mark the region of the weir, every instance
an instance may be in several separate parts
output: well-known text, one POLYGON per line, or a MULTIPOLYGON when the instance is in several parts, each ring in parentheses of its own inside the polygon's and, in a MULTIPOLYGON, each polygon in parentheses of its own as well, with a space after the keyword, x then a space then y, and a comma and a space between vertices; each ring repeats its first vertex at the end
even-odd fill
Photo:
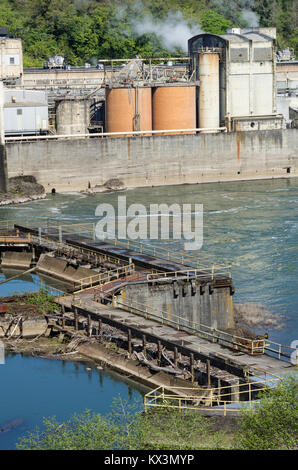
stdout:
MULTIPOLYGON (((234 322, 232 297, 234 292, 231 275, 228 267, 204 264, 186 253, 163 253, 163 248, 148 246, 134 242, 121 242, 117 240, 101 241, 86 237, 86 228, 66 227, 31 221, 16 225, 10 233, 10 245, 4 243, 8 233, 3 231, 0 235, 2 260, 9 259, 18 263, 20 259, 32 260, 31 265, 39 271, 67 282, 69 292, 55 297, 58 310, 54 315, 45 315, 41 325, 36 326, 39 332, 45 328, 49 334, 79 338, 85 337, 102 343, 106 333, 119 346, 127 350, 128 358, 110 361, 109 365, 122 372, 130 375, 152 387, 181 388, 190 386, 197 388, 196 396, 203 400, 204 406, 218 405, 228 395, 230 401, 238 402, 247 396, 248 390, 245 385, 253 377, 258 377, 259 387, 267 386, 267 377, 287 372, 294 366, 288 362, 293 348, 277 345, 264 337, 245 337, 237 332, 234 322), (10 251, 13 236, 28 241, 22 251, 10 251), (145 371, 136 372, 135 357, 142 368, 149 368, 154 378, 150 379, 145 371), (230 387, 229 391, 221 391, 222 387, 230 387), (176 377, 175 381, 169 381, 168 376, 176 377), (216 400, 212 399, 216 387, 216 400)), ((2 322, 3 335, 19 337, 25 331, 32 333, 34 327, 19 321, 2 322)), ((81 349, 86 356, 101 360, 108 355, 93 342, 81 349)), ((171 391, 174 395, 187 396, 193 404, 194 392, 177 389, 171 391)), ((161 394, 147 397, 150 403, 160 404, 161 394)), ((255 391, 254 385, 250 385, 250 391, 255 391)))

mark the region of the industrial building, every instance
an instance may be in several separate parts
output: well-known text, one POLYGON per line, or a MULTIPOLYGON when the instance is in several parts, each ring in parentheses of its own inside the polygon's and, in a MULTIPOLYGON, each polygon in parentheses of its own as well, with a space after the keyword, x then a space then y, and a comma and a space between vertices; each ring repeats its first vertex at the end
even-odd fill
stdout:
POLYGON ((123 71, 118 82, 114 80, 107 84, 106 93, 106 132, 119 132, 186 129, 186 133, 193 133, 195 128, 203 132, 215 132, 224 127, 229 133, 236 130, 249 131, 279 129, 283 127, 283 116, 277 114, 276 99, 275 34, 275 28, 262 28, 249 30, 234 29, 223 35, 217 35, 205 33, 190 38, 188 42, 189 58, 189 73, 187 78, 179 79, 175 77, 157 77, 151 72, 146 75, 150 78, 139 80, 137 74, 133 76, 129 75, 123 78, 123 71))
POLYGON ((276 116, 275 87, 276 78, 274 49, 275 43, 274 30, 270 27, 265 35, 264 33, 265 28, 261 28, 263 32, 254 30, 250 31, 234 29, 223 35, 201 34, 191 38, 188 42, 189 54, 191 59, 190 67, 198 83, 197 100, 198 122, 199 127, 213 127, 224 125, 230 130, 240 130, 277 128, 281 126, 281 118, 276 116))
POLYGON ((7 85, 22 85, 23 73, 23 64, 22 43, 21 39, 17 38, 13 38, 9 36, 7 28, 0 27, 0 79, 7 85))
MULTIPOLYGON (((222 35, 203 33, 190 38, 188 42, 188 57, 179 60, 157 63, 157 59, 133 59, 123 66, 123 60, 104 60, 103 70, 96 69, 90 80, 85 77, 91 73, 89 69, 83 70, 56 70, 51 72, 51 79, 49 83, 44 78, 45 71, 34 70, 37 78, 26 85, 32 89, 47 90, 49 103, 47 123, 45 125, 44 106, 37 105, 35 124, 28 127, 23 131, 37 133, 49 125, 51 131, 60 135, 85 134, 104 131, 119 137, 118 133, 126 133, 126 137, 131 137, 133 132, 143 132, 149 136, 161 131, 167 134, 183 129, 186 134, 196 133, 273 130, 285 127, 285 122, 289 126, 289 106, 297 106, 295 99, 287 102, 288 97, 277 98, 277 87, 280 81, 277 77, 276 71, 275 28, 234 28, 222 35), (61 86, 65 73, 70 84, 69 90, 61 86), (80 74, 81 86, 76 78, 80 74), (95 79, 94 73, 101 75, 95 79), (72 81, 70 77, 72 73, 75 77, 72 81)), ((21 117, 12 117, 14 105, 10 100, 6 107, 6 115, 10 122, 6 127, 10 134, 19 134, 21 117)), ((10 41, 19 41, 19 56, 9 56, 5 60, 20 66, 17 76, 22 77, 21 56, 22 52, 21 41, 9 38, 6 30, 2 29, 2 42, 8 47, 10 41)), ((30 120, 34 113, 31 105, 30 120)))
POLYGON ((48 129, 48 105, 46 92, 12 88, 4 89, 4 128, 6 136, 34 134, 38 135, 39 134, 46 133, 48 129))

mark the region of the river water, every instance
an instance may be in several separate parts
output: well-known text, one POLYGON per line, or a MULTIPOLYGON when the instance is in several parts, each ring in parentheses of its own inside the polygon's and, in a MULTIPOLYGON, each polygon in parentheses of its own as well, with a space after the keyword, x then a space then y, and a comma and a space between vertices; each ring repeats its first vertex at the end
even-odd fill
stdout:
MULTIPOLYGON (((127 197, 127 206, 133 203, 144 204, 148 209, 150 204, 204 204, 204 239, 202 252, 211 254, 217 262, 232 262, 232 274, 235 287, 234 302, 239 303, 251 302, 261 304, 273 314, 282 315, 284 319, 277 329, 268 330, 270 339, 285 344, 289 344, 298 338, 298 317, 297 313, 298 295, 298 178, 248 182, 234 182, 133 189, 120 193, 101 194, 89 196, 78 193, 49 195, 46 199, 17 206, 0 207, 0 218, 21 221, 25 218, 45 216, 66 220, 70 223, 85 222, 98 222, 95 211, 98 204, 105 203, 111 204, 116 208, 119 195, 127 197)), ((109 381, 104 385, 108 395, 118 393, 118 388, 122 386, 120 382, 109 392, 109 381)), ((184 240, 171 242, 172 249, 183 248, 184 240)), ((73 389, 73 394, 78 397, 73 409, 81 406, 82 399, 73 389)), ((48 415, 50 411, 41 404, 38 411, 43 415, 48 415)), ((16 370, 24 380, 25 376, 21 366, 16 365, 16 370)), ((57 380, 50 389, 54 397, 56 392, 57 380)), ((37 376, 31 393, 36 397, 37 376)), ((61 367, 57 360, 52 367, 56 367, 58 376, 61 367)), ((6 367, 0 365, 0 378, 3 372, 6 367)), ((13 385, 7 382, 5 386, 10 390, 13 385)), ((60 403, 55 413, 59 418, 60 403)), ((40 282, 35 277, 35 287, 40 282)), ((264 328, 260 328, 258 332, 264 332, 264 328)), ((55 397, 52 404, 58 403, 55 397)))

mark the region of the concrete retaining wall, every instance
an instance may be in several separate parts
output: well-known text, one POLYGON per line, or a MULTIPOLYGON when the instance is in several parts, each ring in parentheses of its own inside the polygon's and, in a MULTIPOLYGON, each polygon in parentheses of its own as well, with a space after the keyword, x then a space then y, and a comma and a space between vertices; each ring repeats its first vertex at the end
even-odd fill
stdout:
POLYGON ((45 254, 41 254, 38 262, 36 266, 36 271, 44 274, 50 276, 52 276, 58 279, 63 280, 67 282, 72 282, 88 277, 93 276, 98 274, 98 272, 93 270, 81 267, 76 268, 69 266, 67 261, 45 254))
POLYGON ((298 129, 288 129, 253 132, 243 132, 216 134, 157 136, 112 139, 108 138, 79 138, 6 144, 9 177, 25 174, 36 176, 38 182, 44 185, 47 192, 54 188, 58 191, 83 190, 96 185, 102 185, 111 178, 117 178, 123 181, 126 186, 145 186, 241 180, 298 176, 298 129))
POLYGON ((172 284, 160 284, 156 285, 140 284, 127 285, 122 292, 122 297, 119 301, 128 304, 131 302, 136 302, 149 307, 149 311, 165 312, 167 319, 177 322, 179 316, 181 325, 185 319, 186 321, 185 325, 198 329, 202 325, 223 330, 229 329, 235 327, 233 311, 233 298, 230 294, 230 287, 218 288, 209 290, 209 283, 206 284, 203 289, 200 289, 200 283, 196 280, 194 289, 189 282, 178 281, 172 284))
POLYGON ((6 251, 2 253, 2 258, 1 267, 7 267, 20 268, 29 269, 31 264, 32 258, 32 253, 24 252, 8 251, 6 251))

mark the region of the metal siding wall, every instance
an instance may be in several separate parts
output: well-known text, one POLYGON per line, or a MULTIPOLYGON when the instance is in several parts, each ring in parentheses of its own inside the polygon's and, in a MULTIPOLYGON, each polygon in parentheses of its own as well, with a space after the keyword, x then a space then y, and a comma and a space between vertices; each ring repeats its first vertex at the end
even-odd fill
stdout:
POLYGON ((273 110, 272 96, 273 76, 270 74, 255 74, 253 77, 253 107, 255 115, 261 115, 272 114, 273 110))
POLYGON ((249 75, 230 75, 230 112, 232 116, 241 116, 250 114, 249 109, 249 75))

